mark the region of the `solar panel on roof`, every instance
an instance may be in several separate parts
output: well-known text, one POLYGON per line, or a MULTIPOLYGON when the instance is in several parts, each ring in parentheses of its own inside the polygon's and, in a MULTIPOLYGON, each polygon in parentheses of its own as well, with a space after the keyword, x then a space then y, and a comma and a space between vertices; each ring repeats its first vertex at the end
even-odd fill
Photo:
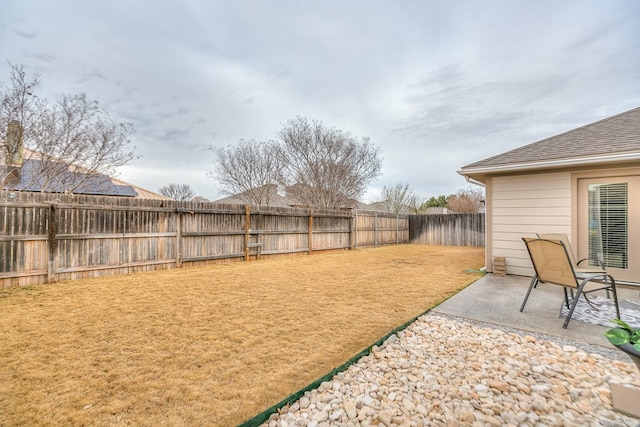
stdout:
POLYGON ((116 196, 134 197, 138 195, 131 186, 121 185, 115 185, 108 176, 101 174, 90 175, 82 172, 68 170, 68 165, 60 162, 52 162, 35 159, 26 159, 20 169, 19 179, 9 183, 6 188, 11 190, 40 192, 44 187, 46 192, 57 193, 64 193, 71 189, 73 194, 82 194, 116 196))

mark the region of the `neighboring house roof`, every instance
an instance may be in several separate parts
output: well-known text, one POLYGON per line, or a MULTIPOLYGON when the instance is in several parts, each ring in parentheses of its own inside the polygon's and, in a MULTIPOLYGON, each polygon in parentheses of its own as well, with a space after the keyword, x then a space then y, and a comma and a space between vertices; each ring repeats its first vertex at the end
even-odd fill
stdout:
POLYGON ((357 207, 357 209, 367 210, 374 211, 383 212, 387 212, 388 210, 387 204, 383 201, 379 201, 377 202, 373 202, 369 204, 360 203, 357 207))
MULTIPOLYGON (((267 184, 264 187, 269 197, 268 203, 265 203, 265 205, 277 207, 287 207, 308 208, 312 207, 302 203, 297 199, 291 195, 290 190, 291 187, 283 188, 273 184, 267 184)), ((245 192, 220 199, 214 201, 215 203, 246 204, 248 199, 247 192, 245 192)), ((365 209, 370 210, 373 205, 367 205, 352 199, 351 204, 353 205, 349 208, 358 209, 365 209)))
POLYGON ((106 196, 132 197, 150 199, 169 199, 164 196, 114 179, 104 174, 89 170, 72 162, 65 162, 58 158, 47 156, 41 152, 24 146, 23 139, 23 130, 19 121, 10 120, 6 127, 6 140, 0 140, 0 190, 57 193, 65 193, 106 196))
POLYGON ((477 176, 482 177, 487 173, 505 172, 521 170, 549 168, 564 166, 579 166, 593 164, 632 161, 640 160, 640 107, 623 113, 565 132, 465 166, 458 172, 462 175, 473 177, 477 176))
MULTIPOLYGON (((265 205, 280 207, 299 207, 300 203, 295 199, 289 196, 286 191, 279 190, 277 185, 272 184, 268 184, 264 186, 266 195, 268 192, 268 201, 265 205)), ((241 204, 247 204, 249 199, 249 190, 238 194, 229 196, 221 199, 215 200, 216 203, 241 204)))
POLYGON ((428 214, 454 214, 455 212, 445 207, 430 207, 423 213, 428 214))
POLYGON ((138 199, 166 200, 172 200, 171 198, 150 190, 119 180, 115 178, 111 178, 111 181, 117 186, 126 186, 130 187, 135 191, 137 200, 138 199))
MULTIPOLYGON (((99 195, 169 200, 169 198, 154 192, 112 178, 103 174, 89 174, 78 168, 74 168, 62 162, 58 162, 41 159, 37 152, 25 148, 24 151, 28 158, 24 159, 21 166, 11 168, 15 171, 10 173, 3 183, 0 182, 0 189, 19 191, 41 192, 44 187, 48 193, 66 193, 72 183, 82 182, 79 186, 73 189, 72 194, 99 195), (47 178, 42 172, 43 170, 56 171, 50 174, 50 182, 46 182, 47 178)), ((0 164, 0 171, 4 165, 0 164)), ((3 162, 0 156, 0 163, 3 162)))
MULTIPOLYGON (((358 203, 357 209, 381 212, 389 212, 388 204, 384 201, 380 201, 369 204, 358 203)), ((451 214, 455 213, 455 212, 445 207, 429 207, 421 214, 451 214)), ((411 207, 406 205, 400 214, 410 214, 412 211, 411 207)))
POLYGON ((8 190, 39 192, 45 187, 49 193, 65 193, 70 185, 82 181, 79 186, 71 191, 75 194, 104 195, 115 196, 134 197, 138 195, 131 186, 114 184, 110 178, 103 174, 94 174, 90 175, 77 171, 73 171, 66 165, 60 162, 45 161, 36 159, 26 159, 13 178, 5 183, 4 188, 8 190), (50 180, 47 184, 48 178, 40 171, 49 169, 56 172, 51 174, 50 180))

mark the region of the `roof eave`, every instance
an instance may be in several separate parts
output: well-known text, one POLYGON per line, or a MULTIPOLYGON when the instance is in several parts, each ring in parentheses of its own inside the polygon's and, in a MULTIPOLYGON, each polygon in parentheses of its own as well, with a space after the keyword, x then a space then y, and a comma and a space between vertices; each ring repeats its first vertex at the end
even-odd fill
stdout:
POLYGON ((463 168, 457 172, 464 177, 473 177, 479 175, 484 176, 488 174, 504 173, 565 167, 575 167, 602 164, 620 163, 634 161, 640 161, 640 152, 627 153, 602 155, 584 158, 562 159, 522 163, 501 165, 496 165, 481 167, 463 168))

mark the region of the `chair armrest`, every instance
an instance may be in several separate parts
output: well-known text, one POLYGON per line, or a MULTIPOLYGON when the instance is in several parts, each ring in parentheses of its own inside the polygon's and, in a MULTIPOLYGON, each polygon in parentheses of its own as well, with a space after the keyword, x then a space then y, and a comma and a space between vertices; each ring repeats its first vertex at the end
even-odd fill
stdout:
POLYGON ((616 285, 615 280, 611 275, 605 272, 601 272, 603 273, 590 274, 583 278, 583 276, 577 279, 581 281, 579 287, 583 286, 588 282, 593 281, 597 283, 601 283, 605 285, 596 289, 590 289, 589 291, 585 291, 585 293, 589 293, 601 290, 607 289, 611 289, 615 290, 616 285))
MULTIPOLYGON (((596 260, 598 264, 602 269, 603 271, 606 270, 605 264, 604 263, 601 259, 597 258, 597 260, 596 260)), ((577 262, 578 267, 583 261, 588 261, 589 259, 590 258, 585 258, 578 261, 577 262)))

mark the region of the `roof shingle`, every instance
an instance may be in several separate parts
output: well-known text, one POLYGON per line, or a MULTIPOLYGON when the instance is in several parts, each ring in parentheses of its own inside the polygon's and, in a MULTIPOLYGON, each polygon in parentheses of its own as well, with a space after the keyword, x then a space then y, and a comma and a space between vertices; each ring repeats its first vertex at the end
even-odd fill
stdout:
POLYGON ((584 126, 497 155, 465 166, 460 170, 463 172, 469 169, 497 167, 501 166, 550 161, 556 161, 589 158, 606 155, 629 153, 640 153, 640 107, 618 114, 584 126))

